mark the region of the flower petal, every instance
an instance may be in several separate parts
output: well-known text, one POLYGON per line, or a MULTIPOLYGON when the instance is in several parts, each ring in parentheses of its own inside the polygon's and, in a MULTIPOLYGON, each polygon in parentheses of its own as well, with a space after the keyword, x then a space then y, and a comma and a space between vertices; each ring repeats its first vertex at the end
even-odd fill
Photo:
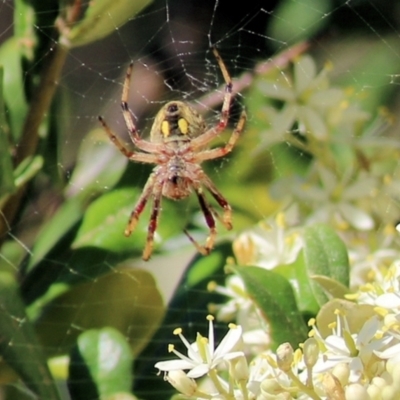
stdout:
POLYGON ((236 326, 231 328, 220 343, 215 351, 214 356, 213 358, 216 359, 223 356, 223 355, 227 355, 238 343, 242 336, 242 327, 238 325, 236 326))
POLYGON ((171 360, 158 362, 155 364, 155 368, 159 369, 161 371, 183 370, 194 368, 193 367, 195 364, 186 360, 178 359, 175 360, 171 360))
POLYGON ((198 378, 205 375, 209 372, 210 368, 207 364, 200 364, 191 369, 187 374, 187 377, 192 378, 198 378))

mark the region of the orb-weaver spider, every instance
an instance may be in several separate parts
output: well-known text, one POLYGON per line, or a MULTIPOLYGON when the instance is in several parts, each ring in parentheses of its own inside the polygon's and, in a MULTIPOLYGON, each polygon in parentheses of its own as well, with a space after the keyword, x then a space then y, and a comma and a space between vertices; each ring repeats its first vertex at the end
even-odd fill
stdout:
POLYGON ((244 127, 247 116, 243 110, 238 122, 229 140, 225 146, 211 149, 204 148, 227 127, 232 96, 232 81, 226 67, 217 50, 213 47, 213 51, 226 83, 224 97, 219 122, 214 126, 207 128, 203 117, 186 102, 178 101, 171 101, 165 104, 156 115, 150 134, 150 141, 142 139, 139 135, 133 120, 127 103, 131 78, 133 63, 129 66, 124 83, 121 102, 122 110, 131 140, 140 151, 132 151, 126 148, 121 141, 108 126, 103 118, 99 116, 100 121, 110 139, 123 154, 132 161, 145 163, 156 164, 131 214, 125 233, 127 237, 133 232, 150 196, 153 202, 146 243, 143 253, 143 259, 148 260, 152 253, 154 238, 160 212, 162 196, 175 200, 187 197, 193 190, 196 194, 202 211, 209 229, 209 235, 204 246, 198 244, 186 230, 185 233, 200 253, 207 255, 213 247, 216 235, 215 216, 219 219, 228 230, 232 228, 231 217, 231 207, 208 176, 207 176, 199 165, 204 161, 225 156, 232 150, 244 127), (219 217, 215 210, 211 207, 206 199, 203 188, 208 190, 223 210, 223 217, 219 217))

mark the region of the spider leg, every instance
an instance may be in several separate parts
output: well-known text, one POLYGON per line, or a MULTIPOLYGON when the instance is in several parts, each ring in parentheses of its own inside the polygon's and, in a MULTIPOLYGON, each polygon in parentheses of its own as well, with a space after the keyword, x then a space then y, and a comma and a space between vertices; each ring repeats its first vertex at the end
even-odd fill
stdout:
POLYGON ((194 162, 198 163, 203 161, 212 159, 222 157, 231 152, 236 143, 239 138, 241 133, 243 130, 247 117, 245 111, 242 111, 240 118, 231 136, 225 146, 209 150, 205 150, 194 155, 194 162))
POLYGON ((123 114, 131 139, 135 143, 141 140, 140 136, 139 136, 135 125, 132 119, 129 109, 128 103, 130 84, 133 68, 133 62, 131 62, 126 73, 124 82, 122 95, 121 102, 121 106, 123 114))
POLYGON ((155 156, 151 154, 142 153, 138 152, 134 152, 126 148, 119 138, 115 134, 108 126, 104 119, 99 115, 98 118, 108 136, 112 142, 120 151, 124 155, 131 160, 144 163, 156 163, 155 156))
POLYGON ((223 215, 221 221, 228 230, 232 230, 232 209, 230 205, 211 180, 208 176, 203 173, 201 180, 201 182, 209 191, 214 198, 223 209, 223 215))
POLYGON ((152 253, 153 246, 154 240, 154 234, 157 228, 158 221, 161 208, 162 186, 156 189, 158 190, 153 191, 154 196, 153 203, 152 211, 148 228, 148 231, 146 243, 142 256, 143 260, 147 261, 150 257, 152 253))
POLYGON ((133 63, 130 63, 126 75, 123 87, 121 102, 121 106, 124 119, 131 139, 134 144, 140 149, 147 152, 155 152, 160 149, 160 145, 155 143, 150 142, 142 139, 139 135, 135 125, 133 121, 131 113, 129 109, 128 103, 130 84, 132 73, 133 67, 133 63))
POLYGON ((232 97, 232 81, 225 64, 222 59, 217 50, 216 47, 213 47, 213 53, 216 58, 226 83, 224 100, 221 112, 221 116, 220 123, 225 123, 225 127, 227 123, 229 115, 229 110, 232 97))
POLYGON ((207 202, 202 189, 203 188, 197 187, 195 191, 197 195, 201 209, 204 215, 207 225, 209 229, 209 235, 206 240, 205 246, 200 245, 189 233, 186 229, 184 232, 199 252, 204 255, 208 255, 213 247, 216 235, 215 221, 213 216, 213 212, 210 206, 207 202))
POLYGON ((155 175, 153 172, 150 176, 132 212, 128 223, 126 228, 124 232, 125 236, 130 236, 136 227, 140 216, 144 209, 147 203, 149 197, 153 191, 155 180, 155 175))
POLYGON ((220 119, 218 123, 203 134, 193 139, 191 143, 191 148, 195 150, 202 147, 209 142, 219 135, 226 127, 228 123, 230 108, 232 97, 232 81, 225 64, 223 61, 216 48, 215 47, 212 49, 221 70, 226 84, 225 89, 225 93, 222 107, 220 115, 220 119))

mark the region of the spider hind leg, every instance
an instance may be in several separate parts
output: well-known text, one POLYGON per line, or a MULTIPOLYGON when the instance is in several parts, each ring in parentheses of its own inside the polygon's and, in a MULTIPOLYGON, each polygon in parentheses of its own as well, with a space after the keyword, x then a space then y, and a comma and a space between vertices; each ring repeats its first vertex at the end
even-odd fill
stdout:
POLYGON ((135 229, 141 215, 153 190, 155 181, 155 175, 151 174, 147 181, 147 182, 131 214, 126 228, 124 232, 125 236, 129 237, 135 229))
POLYGON ((232 229, 232 209, 230 205, 211 180, 205 174, 202 179, 202 182, 223 210, 223 215, 221 219, 218 214, 214 210, 214 213, 227 229, 230 230, 232 229))
POLYGON ((189 233, 186 229, 184 232, 189 239, 194 245, 199 252, 203 255, 208 255, 214 247, 215 238, 217 233, 215 225, 214 214, 217 218, 219 216, 216 213, 207 202, 204 195, 202 188, 194 188, 197 195, 201 209, 204 215, 207 225, 209 229, 209 235, 204 246, 200 245, 189 233))
POLYGON ((154 240, 154 234, 157 228, 160 210, 161 210, 161 201, 162 193, 159 189, 155 194, 154 192, 153 206, 149 224, 148 227, 148 231, 146 243, 142 256, 143 260, 147 261, 150 257, 152 253, 153 246, 154 240))

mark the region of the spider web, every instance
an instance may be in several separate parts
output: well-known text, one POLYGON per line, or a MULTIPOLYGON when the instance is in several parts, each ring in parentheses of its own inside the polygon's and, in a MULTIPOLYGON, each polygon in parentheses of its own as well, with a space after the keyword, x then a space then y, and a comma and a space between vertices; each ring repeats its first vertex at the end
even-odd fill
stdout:
MULTIPOLYGON (((61 205, 64 195, 73 196, 85 189, 93 176, 104 193, 112 189, 95 174, 96 166, 108 162, 96 156, 88 161, 81 159, 91 154, 77 151, 85 145, 90 148, 102 133, 90 133, 99 128, 97 117, 101 113, 116 134, 130 143, 120 109, 120 102, 125 72, 130 61, 135 62, 129 105, 138 128, 143 138, 148 134, 157 111, 165 102, 174 99, 191 102, 206 118, 209 125, 218 123, 224 87, 224 81, 210 47, 217 46, 234 82, 235 96, 231 110, 229 130, 215 143, 222 145, 227 139, 244 106, 250 101, 247 89, 255 78, 255 70, 260 63, 270 60, 278 64, 277 55, 306 40, 319 68, 328 60, 334 64, 331 80, 341 86, 351 86, 369 113, 373 113, 379 105, 387 106, 394 115, 398 115, 399 99, 398 95, 400 48, 399 20, 400 8, 396 1, 333 1, 325 3, 305 0, 253 1, 238 5, 223 0, 193 1, 158 0, 103 40, 75 49, 69 54, 58 85, 60 97, 65 107, 57 109, 55 117, 59 126, 59 136, 52 144, 55 155, 47 164, 45 173, 37 175, 26 194, 23 211, 14 222, 8 222, 7 242, 0 254, 1 270, 20 271, 27 257, 36 257, 34 244, 40 238, 42 225, 51 220, 61 205), (79 164, 88 172, 74 180, 74 172, 79 164), (293 13, 297 10, 307 16, 299 21, 293 13)), ((241 186, 245 172, 242 164, 246 162, 254 168, 248 179, 285 175, 285 167, 280 158, 294 164, 306 156, 300 152, 295 153, 291 162, 279 151, 256 153, 257 142, 250 142, 244 133, 237 146, 249 153, 239 158, 229 157, 207 163, 206 171, 232 204, 243 205, 243 196, 250 210, 234 211, 235 233, 270 216, 274 211, 273 206, 264 206, 259 191, 243 190, 241 186)), ((181 230, 189 225, 198 241, 204 241, 207 232, 194 198, 170 206, 168 199, 164 202, 156 248, 164 251, 146 264, 137 257, 132 266, 152 271, 166 300, 172 295, 185 267, 194 254, 194 249, 181 230), (178 226, 169 237, 165 227, 174 224, 178 226)), ((71 275, 88 283, 99 280, 95 271, 98 267, 106 274, 121 275, 116 259, 106 251, 90 266, 90 260, 78 261, 89 264, 86 269, 77 268, 75 259, 61 259, 52 264, 51 276, 71 275)), ((121 175, 111 184, 122 189, 134 185, 138 195, 151 170, 137 165, 126 166, 122 155, 115 151, 110 160, 121 175)), ((180 306, 188 326, 206 326, 199 320, 205 311, 193 301, 193 291, 187 292, 181 281, 181 294, 185 299, 180 306)), ((0 3, 0 43, 12 34, 14 3, 6 0, 0 3)), ((138 232, 128 239, 121 234, 121 242, 128 240, 143 242, 149 215, 148 209, 142 217, 138 232)), ((93 298, 84 296, 67 310, 77 317, 93 298)), ((30 393, 14 392, 8 388, 3 391, 10 398, 31 398, 30 393)), ((84 331, 85 327, 71 322, 65 333, 66 342, 72 330, 84 331)), ((170 333, 159 344, 165 348, 164 358, 175 325, 171 324, 170 333)), ((220 224, 217 229, 222 239, 233 239, 220 224)), ((257 130, 257 118, 250 114, 248 124, 257 130)), ((96 298, 97 305, 107 307, 109 298, 96 298)), ((207 291, 204 286, 196 290, 203 294, 207 291)), ((86 201, 95 201, 98 192, 86 201)), ((116 203, 115 211, 124 206, 116 203)), ((397 167, 392 176, 399 175, 397 167)), ((130 203, 132 208, 135 202, 134 196, 130 203)), ((397 123, 390 128, 395 132, 397 123)), ((281 74, 286 75, 282 64, 281 74)))

